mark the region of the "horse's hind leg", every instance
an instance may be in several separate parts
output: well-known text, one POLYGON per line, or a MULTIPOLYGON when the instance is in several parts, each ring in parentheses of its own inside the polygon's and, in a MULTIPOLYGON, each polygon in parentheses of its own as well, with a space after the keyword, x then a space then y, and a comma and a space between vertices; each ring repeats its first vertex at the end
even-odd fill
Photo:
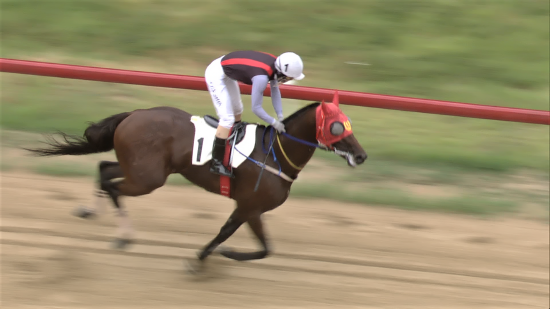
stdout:
MULTIPOLYGON (((128 244, 132 242, 133 235, 134 231, 127 211, 122 206, 119 200, 121 196, 138 196, 148 194, 165 184, 167 176, 158 168, 155 172, 150 172, 148 177, 133 176, 142 174, 133 172, 125 174, 123 179, 118 181, 111 181, 102 183, 101 189, 106 191, 116 207, 118 219, 118 230, 114 245, 117 248, 122 249, 128 244)), ((138 168, 135 170, 143 170, 138 168)))
POLYGON ((118 162, 104 161, 100 161, 98 167, 99 171, 98 188, 95 192, 94 197, 94 206, 90 207, 80 206, 74 211, 74 215, 78 217, 85 218, 89 218, 94 217, 105 212, 105 207, 104 198, 109 197, 108 192, 103 189, 107 183, 113 179, 123 177, 123 173, 118 162))
POLYGON ((269 254, 269 250, 267 242, 263 228, 262 220, 261 219, 261 215, 251 217, 248 221, 249 227, 255 235, 259 241, 262 247, 262 251, 250 252, 237 252, 230 249, 224 249, 220 251, 220 254, 228 258, 239 261, 253 260, 258 259, 263 259, 269 254))
POLYGON ((103 183, 102 182, 101 189, 105 190, 111 199, 115 207, 117 212, 118 222, 118 226, 117 237, 114 242, 114 247, 121 249, 130 243, 133 236, 133 229, 128 214, 126 210, 122 208, 119 199, 121 195, 119 188, 119 186, 125 181, 123 180, 115 182, 103 183))

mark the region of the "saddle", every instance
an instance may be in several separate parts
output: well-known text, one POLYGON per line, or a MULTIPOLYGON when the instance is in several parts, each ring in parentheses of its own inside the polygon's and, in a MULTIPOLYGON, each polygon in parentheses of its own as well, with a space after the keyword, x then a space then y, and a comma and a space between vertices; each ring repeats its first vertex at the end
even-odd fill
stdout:
MULTIPOLYGON (((233 141, 235 141, 235 145, 240 143, 243 139, 245 135, 246 131, 246 127, 249 123, 242 121, 238 123, 235 123, 231 130, 231 134, 230 135, 227 139, 229 145, 233 146, 233 141)), ((218 128, 219 121, 218 119, 210 115, 205 115, 203 118, 208 125, 214 128, 218 128)))

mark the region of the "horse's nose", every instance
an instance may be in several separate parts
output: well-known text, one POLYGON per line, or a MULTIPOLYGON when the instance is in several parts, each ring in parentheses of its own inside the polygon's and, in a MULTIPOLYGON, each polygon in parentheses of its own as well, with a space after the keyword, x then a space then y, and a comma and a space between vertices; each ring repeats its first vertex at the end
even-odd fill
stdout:
POLYGON ((367 154, 365 153, 363 154, 359 154, 355 156, 355 160, 357 164, 362 164, 367 158, 367 154))

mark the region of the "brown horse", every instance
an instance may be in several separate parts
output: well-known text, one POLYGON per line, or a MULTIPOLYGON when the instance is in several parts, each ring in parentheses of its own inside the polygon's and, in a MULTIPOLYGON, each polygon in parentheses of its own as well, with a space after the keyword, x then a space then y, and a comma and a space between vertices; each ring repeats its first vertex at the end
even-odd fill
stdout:
MULTIPOLYGON (((59 142, 52 138, 47 143, 49 147, 41 149, 27 149, 35 154, 43 156, 70 155, 82 155, 110 151, 114 148, 118 162, 100 161, 99 166, 99 189, 111 198, 121 220, 120 227, 130 228, 129 219, 119 203, 119 196, 138 196, 148 194, 164 185, 169 174, 178 173, 196 185, 216 194, 220 194, 220 176, 209 172, 209 164, 192 165, 192 157, 195 127, 191 120, 192 115, 182 110, 170 107, 156 107, 117 114, 92 124, 85 130, 84 137, 70 136, 60 132, 65 141, 59 142)), ((263 229, 261 215, 283 204, 289 195, 292 182, 311 158, 317 148, 332 151, 347 159, 349 165, 353 167, 364 162, 367 155, 352 133, 350 121, 339 108, 336 96, 333 104, 313 103, 299 110, 284 120, 286 133, 278 134, 269 126, 257 125, 255 147, 245 161, 233 171, 235 178, 231 180, 231 197, 236 203, 235 209, 214 239, 199 253, 190 270, 200 269, 206 257, 231 236, 246 221, 262 246, 261 251, 245 253, 226 249, 220 250, 220 254, 228 258, 240 261, 265 258, 270 252, 263 229), (263 166, 269 171, 263 173, 263 166)), ((126 232, 116 239, 117 247, 124 247, 131 239, 126 232)), ((94 211, 84 209, 77 214, 81 217, 89 217, 94 211)))

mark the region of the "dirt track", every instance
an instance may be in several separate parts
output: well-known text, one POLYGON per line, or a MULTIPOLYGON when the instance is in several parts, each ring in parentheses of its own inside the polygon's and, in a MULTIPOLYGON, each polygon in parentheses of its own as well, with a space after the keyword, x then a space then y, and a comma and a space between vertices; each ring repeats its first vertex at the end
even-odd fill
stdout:
MULTIPOLYGON (((212 255, 205 275, 196 279, 183 272, 183 258, 190 257, 215 235, 232 210, 232 201, 192 187, 163 187, 149 196, 124 199, 137 232, 137 243, 124 252, 110 249, 110 241, 115 231, 115 221, 111 210, 99 219, 87 221, 69 215, 75 205, 91 203, 92 180, 57 178, 17 173, 3 173, 2 178, 2 308, 274 308, 549 308, 549 227, 545 224, 514 219, 486 219, 421 213, 320 201, 315 202, 291 199, 280 208, 265 215, 267 231, 276 252, 266 260, 240 263, 212 255)), ((255 242, 244 226, 225 244, 241 249, 255 248, 255 242)))

